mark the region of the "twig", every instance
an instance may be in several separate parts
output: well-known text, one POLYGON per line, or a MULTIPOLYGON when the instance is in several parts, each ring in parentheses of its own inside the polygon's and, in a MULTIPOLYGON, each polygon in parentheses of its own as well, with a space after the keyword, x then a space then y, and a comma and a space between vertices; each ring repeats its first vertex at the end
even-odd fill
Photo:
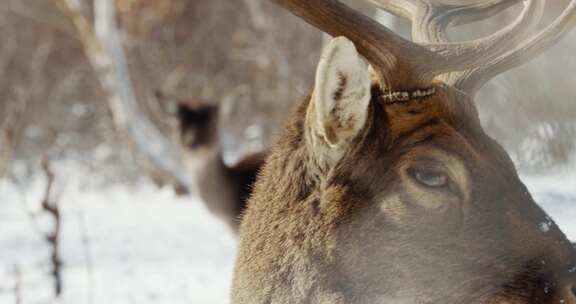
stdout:
POLYGON ((55 176, 52 170, 51 170, 49 161, 47 157, 45 157, 42 162, 42 168, 47 180, 44 196, 41 203, 41 206, 44 211, 54 219, 54 226, 51 232, 48 232, 45 236, 46 241, 48 242, 51 248, 51 260, 52 268, 51 273, 54 279, 54 290, 56 297, 60 296, 63 288, 62 275, 62 262, 60 254, 61 219, 61 214, 58 203, 58 200, 52 198, 53 187, 55 176))
POLYGON ((0 128, 0 178, 2 178, 8 174, 9 168, 9 164, 11 160, 13 152, 13 147, 11 138, 12 138, 10 130, 5 130, 2 128, 0 128))
POLYGON ((21 102, 13 102, 13 106, 7 110, 11 112, 7 119, 0 125, 0 178, 7 176, 10 169, 10 164, 12 161, 13 155, 17 145, 16 136, 16 131, 19 123, 25 111, 27 104, 25 100, 18 100, 21 102))

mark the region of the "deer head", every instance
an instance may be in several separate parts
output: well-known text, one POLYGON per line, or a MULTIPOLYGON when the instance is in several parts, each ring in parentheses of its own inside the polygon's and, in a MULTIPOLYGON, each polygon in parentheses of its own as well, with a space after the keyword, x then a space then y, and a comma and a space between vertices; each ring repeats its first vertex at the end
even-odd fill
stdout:
POLYGON ((576 21, 576 0, 572 0, 556 20, 534 35, 544 8, 544 1, 488 1, 465 5, 436 4, 426 0, 370 0, 380 7, 413 21, 413 41, 407 41, 386 28, 335 0, 273 0, 279 5, 337 38, 327 45, 318 66, 314 90, 297 108, 259 176, 242 223, 232 296, 235 303, 576 303, 576 250, 554 223, 534 201, 518 177, 514 165, 502 147, 483 132, 474 103, 475 93, 492 77, 531 59, 560 39, 576 21), (488 37, 461 43, 449 42, 445 34, 447 27, 486 18, 503 8, 522 2, 524 6, 521 15, 510 25, 488 37))
POLYGON ((210 152, 216 155, 218 148, 218 137, 217 133, 218 113, 218 106, 203 101, 187 99, 180 99, 176 97, 170 97, 166 93, 156 92, 156 96, 160 103, 162 111, 169 120, 170 130, 174 139, 173 141, 178 143, 181 150, 193 155, 210 152))

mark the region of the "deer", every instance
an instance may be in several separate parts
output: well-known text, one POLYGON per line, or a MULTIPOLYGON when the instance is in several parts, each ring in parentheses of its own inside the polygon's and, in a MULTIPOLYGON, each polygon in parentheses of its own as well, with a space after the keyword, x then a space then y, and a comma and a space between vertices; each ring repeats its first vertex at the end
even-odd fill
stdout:
POLYGON ((540 16, 546 8, 544 0, 477 1, 467 4, 446 4, 425 0, 369 0, 378 7, 412 22, 412 40, 403 38, 371 18, 336 0, 271 0, 282 8, 335 38, 325 46, 317 67, 315 82, 310 94, 298 103, 261 169, 242 217, 231 295, 233 304, 279 303, 484 303, 489 304, 576 303, 576 249, 550 217, 538 206, 520 179, 511 158, 504 149, 482 129, 474 97, 483 85, 497 75, 531 60, 565 36, 576 22, 576 0, 571 0, 553 21, 541 28, 540 16), (511 24, 485 37, 463 42, 451 42, 446 32, 450 27, 489 18, 505 8, 522 4, 522 12, 511 24))
POLYGON ((162 117, 167 118, 171 136, 171 142, 176 143, 177 148, 182 156, 184 169, 193 177, 193 190, 206 209, 226 224, 234 236, 237 236, 241 216, 243 212, 258 171, 263 164, 266 153, 262 152, 251 153, 243 156, 231 164, 225 163, 220 144, 220 133, 219 122, 221 118, 221 105, 198 99, 186 98, 171 93, 173 85, 164 84, 155 94, 162 113, 162 117))

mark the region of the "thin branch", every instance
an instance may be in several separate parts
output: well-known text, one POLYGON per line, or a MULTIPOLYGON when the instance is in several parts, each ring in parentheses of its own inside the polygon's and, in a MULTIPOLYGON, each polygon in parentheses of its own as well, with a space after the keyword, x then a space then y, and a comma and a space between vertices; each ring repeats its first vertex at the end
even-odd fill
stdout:
POLYGON ((60 253, 61 223, 61 212, 58 204, 58 200, 52 198, 53 188, 55 179, 55 175, 51 169, 48 158, 44 158, 42 162, 42 168, 46 178, 46 185, 43 200, 42 198, 41 205, 42 209, 54 220, 54 226, 51 232, 48 232, 45 236, 46 241, 48 242, 51 248, 51 264, 52 268, 51 273, 54 280, 54 290, 56 297, 60 296, 63 288, 62 273, 62 261, 60 253))
POLYGON ((188 188, 192 188, 191 177, 183 169, 182 161, 177 149, 172 144, 149 119, 139 106, 133 89, 116 19, 115 7, 112 0, 95 0, 95 28, 93 28, 77 7, 73 7, 67 0, 52 0, 66 17, 74 24, 87 57, 95 71, 101 85, 108 97, 108 102, 116 127, 121 133, 126 134, 140 152, 158 168, 163 172, 170 175, 177 184, 188 188))
POLYGON ((0 125, 0 178, 7 176, 10 169, 10 165, 13 160, 13 156, 15 152, 17 144, 16 136, 16 132, 19 123, 26 110, 27 104, 26 100, 20 98, 19 102, 12 102, 11 107, 8 107, 9 115, 7 115, 7 119, 0 125))

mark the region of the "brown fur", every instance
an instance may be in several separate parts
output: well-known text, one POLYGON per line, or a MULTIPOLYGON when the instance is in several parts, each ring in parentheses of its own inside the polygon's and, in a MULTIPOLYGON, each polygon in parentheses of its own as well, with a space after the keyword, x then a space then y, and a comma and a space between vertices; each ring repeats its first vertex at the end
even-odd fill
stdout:
POLYGON ((567 271, 576 264, 576 252, 555 224, 545 233, 539 230, 539 224, 548 217, 535 203, 518 177, 513 164, 504 150, 483 132, 474 106, 466 96, 438 83, 438 92, 434 96, 405 103, 383 105, 380 88, 374 87, 367 123, 336 164, 322 163, 317 156, 320 147, 311 147, 309 137, 318 136, 310 132, 308 117, 314 110, 309 97, 299 104, 259 175, 242 222, 232 295, 233 304, 282 303, 555 303, 575 304, 576 300, 569 290, 576 282, 575 275, 567 271), (409 170, 415 166, 442 166, 456 182, 450 190, 425 190, 410 177, 409 170))

